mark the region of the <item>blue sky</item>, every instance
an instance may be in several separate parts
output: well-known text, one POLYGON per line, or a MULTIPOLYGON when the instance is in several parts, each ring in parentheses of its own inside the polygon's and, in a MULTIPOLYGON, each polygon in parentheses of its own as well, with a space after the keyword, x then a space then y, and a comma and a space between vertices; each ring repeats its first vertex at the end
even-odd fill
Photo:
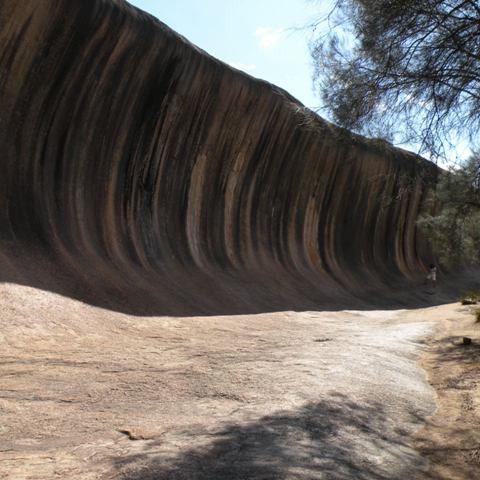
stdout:
POLYGON ((150 13, 198 46, 217 58, 256 77, 264 79, 285 89, 307 106, 314 109, 321 104, 312 91, 312 64, 308 48, 308 42, 311 32, 307 29, 296 29, 322 15, 331 0, 316 2, 303 0, 127 0, 132 4, 150 13))

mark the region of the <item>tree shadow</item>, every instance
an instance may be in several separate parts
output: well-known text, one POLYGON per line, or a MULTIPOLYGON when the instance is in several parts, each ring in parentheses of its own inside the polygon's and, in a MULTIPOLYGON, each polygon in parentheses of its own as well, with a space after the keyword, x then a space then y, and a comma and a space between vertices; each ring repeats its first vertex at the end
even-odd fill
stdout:
POLYGON ((438 346, 439 361, 444 362, 449 362, 462 363, 468 365, 476 365, 480 367, 480 343, 474 338, 472 343, 468 345, 463 345, 463 336, 450 336, 440 340, 438 346))
POLYGON ((190 448, 173 457, 162 451, 163 441, 151 441, 143 453, 115 459, 114 466, 121 480, 234 480, 331 479, 384 480, 420 478, 419 473, 425 466, 422 460, 407 444, 412 427, 423 420, 422 415, 417 412, 408 413, 405 424, 400 429, 388 417, 382 403, 359 404, 337 393, 326 400, 308 404, 296 411, 289 411, 265 416, 257 421, 244 425, 230 425, 203 440, 201 445, 190 448))

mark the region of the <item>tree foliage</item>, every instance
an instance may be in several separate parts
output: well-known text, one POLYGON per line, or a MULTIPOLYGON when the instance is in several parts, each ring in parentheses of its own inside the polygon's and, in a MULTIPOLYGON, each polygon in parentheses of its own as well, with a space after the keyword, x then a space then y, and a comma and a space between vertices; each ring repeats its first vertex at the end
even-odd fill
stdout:
POLYGON ((462 137, 474 143, 480 123, 480 0, 336 0, 335 6, 328 18, 330 28, 328 34, 315 38, 311 49, 315 67, 315 83, 322 97, 324 104, 336 123, 364 134, 385 138, 392 141, 420 144, 420 151, 443 155, 446 149, 462 137))
POLYGON ((430 240, 439 256, 440 261, 447 267, 452 267, 469 264, 480 264, 480 154, 474 154, 460 167, 448 172, 443 173, 437 185, 435 196, 435 201, 439 209, 439 214, 425 216, 418 221, 419 226, 430 240))

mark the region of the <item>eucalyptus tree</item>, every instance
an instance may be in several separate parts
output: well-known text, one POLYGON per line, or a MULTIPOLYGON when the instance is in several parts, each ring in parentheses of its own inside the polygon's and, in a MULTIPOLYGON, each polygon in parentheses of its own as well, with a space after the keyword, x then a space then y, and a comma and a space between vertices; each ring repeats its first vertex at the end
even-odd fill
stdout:
POLYGON ((314 38, 311 49, 315 68, 314 82, 333 121, 357 132, 390 140, 419 145, 419 153, 428 152, 434 156, 443 156, 460 139, 475 145, 480 124, 480 1, 472 0, 336 0, 328 17, 312 23, 313 28, 324 21, 329 27, 327 33, 314 38))

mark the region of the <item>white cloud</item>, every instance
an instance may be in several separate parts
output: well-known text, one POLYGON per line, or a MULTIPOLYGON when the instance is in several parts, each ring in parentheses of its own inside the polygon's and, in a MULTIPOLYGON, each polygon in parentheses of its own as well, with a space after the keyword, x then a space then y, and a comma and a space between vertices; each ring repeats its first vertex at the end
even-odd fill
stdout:
POLYGON ((273 47, 279 43, 285 36, 285 29, 280 27, 276 28, 270 27, 258 27, 255 32, 255 37, 257 38, 260 48, 265 49, 269 49, 273 47))
POLYGON ((229 64, 233 67, 237 69, 242 70, 246 72, 255 70, 258 67, 254 64, 250 64, 237 62, 229 62, 229 64))

